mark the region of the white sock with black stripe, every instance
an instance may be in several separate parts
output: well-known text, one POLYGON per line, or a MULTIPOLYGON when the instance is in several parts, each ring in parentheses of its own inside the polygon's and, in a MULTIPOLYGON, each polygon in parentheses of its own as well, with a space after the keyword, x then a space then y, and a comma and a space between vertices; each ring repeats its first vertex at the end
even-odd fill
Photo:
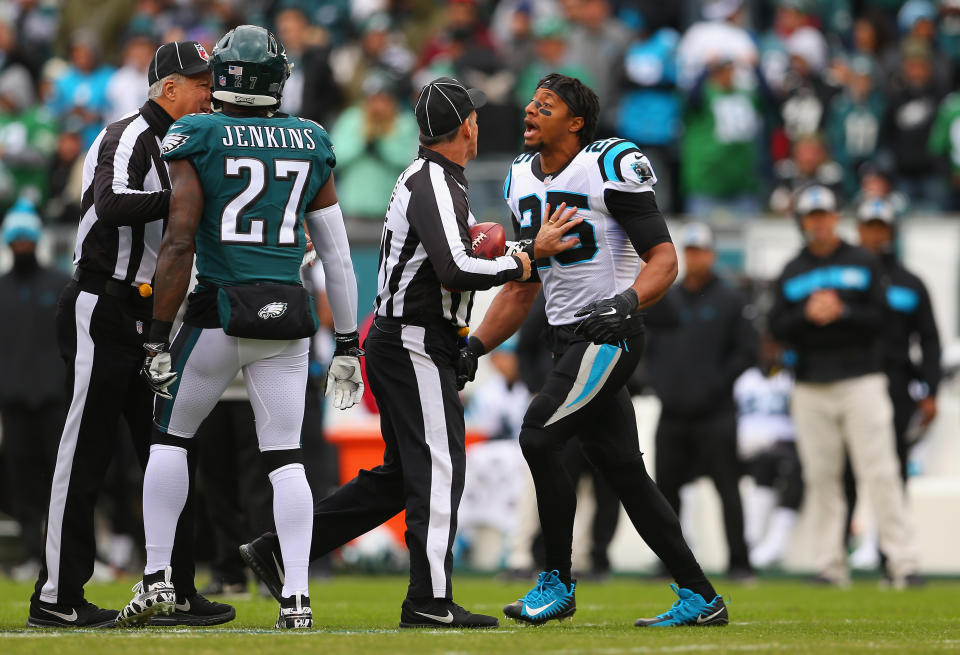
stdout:
POLYGON ((147 554, 147 561, 144 571, 148 574, 164 570, 169 565, 178 522, 187 499, 189 484, 189 474, 186 450, 175 446, 155 444, 151 446, 150 455, 144 476, 143 499, 144 528, 147 554))
POLYGON ((306 479, 303 464, 293 463, 276 469, 268 474, 274 489, 273 512, 283 560, 284 574, 283 597, 290 597, 297 593, 308 595, 308 573, 309 557, 312 535, 313 513, 313 503, 312 492, 306 479))

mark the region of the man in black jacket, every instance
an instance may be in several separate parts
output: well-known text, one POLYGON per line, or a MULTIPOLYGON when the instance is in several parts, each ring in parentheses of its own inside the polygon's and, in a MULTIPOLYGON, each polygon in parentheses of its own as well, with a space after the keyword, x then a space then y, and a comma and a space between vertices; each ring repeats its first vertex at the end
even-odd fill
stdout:
POLYGON ((671 288, 663 300, 651 309, 648 321, 647 370, 662 407, 656 435, 656 483, 679 514, 681 486, 705 474, 712 479, 721 498, 729 553, 729 577, 744 580, 752 575, 744 533, 742 504, 739 491, 740 465, 737 455, 736 409, 733 397, 733 385, 738 376, 754 363, 757 349, 755 331, 748 317, 747 303, 740 293, 724 284, 713 272, 715 257, 712 232, 704 223, 691 223, 682 234, 686 273, 681 283, 671 288))
POLYGON ((894 223, 895 209, 889 202, 881 199, 865 201, 858 209, 858 228, 861 246, 877 256, 886 286, 887 312, 884 335, 884 368, 889 381, 889 391, 893 405, 897 452, 902 480, 906 481, 909 450, 919 433, 934 419, 937 413, 937 391, 941 376, 940 361, 941 350, 938 332, 928 291, 921 279, 906 269, 898 260, 894 250, 895 227, 894 223), (920 346, 921 360, 915 364, 910 351, 914 341, 920 346), (917 399, 911 394, 910 387, 913 382, 919 382, 922 393, 917 399))
POLYGON ((774 304, 768 320, 772 334, 797 350, 796 387, 791 403, 804 479, 806 502, 810 507, 816 538, 813 555, 818 581, 840 586, 850 584, 844 546, 845 510, 842 483, 845 451, 849 453, 855 477, 868 490, 879 526, 881 545, 888 558, 889 572, 895 586, 903 587, 916 571, 916 555, 912 532, 907 520, 903 486, 898 479, 894 441, 893 412, 882 367, 882 354, 885 302, 882 275, 876 259, 870 253, 843 242, 835 232, 838 219, 834 194, 823 186, 812 186, 799 193, 794 205, 808 245, 786 266, 776 283, 774 304))
POLYGON ((13 252, 13 268, 0 278, 0 304, 8 315, 0 324, 0 370, 16 374, 0 376, 0 415, 3 432, 2 445, 12 512, 20 527, 21 542, 26 560, 13 571, 14 577, 20 579, 37 575, 42 552, 43 520, 50 487, 50 479, 64 416, 64 367, 56 349, 55 316, 58 297, 70 279, 64 273, 39 265, 35 251, 42 232, 40 220, 30 202, 22 199, 7 214, 3 222, 3 240, 13 252))

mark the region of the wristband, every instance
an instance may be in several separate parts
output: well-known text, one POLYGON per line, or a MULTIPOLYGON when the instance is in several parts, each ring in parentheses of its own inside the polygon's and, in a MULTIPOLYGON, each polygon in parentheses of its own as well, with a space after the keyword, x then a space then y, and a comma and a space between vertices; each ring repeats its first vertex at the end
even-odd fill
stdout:
POLYGON ((474 336, 473 336, 468 339, 465 349, 478 357, 485 355, 487 352, 486 348, 481 340, 474 336))
POLYGON ((169 342, 170 334, 173 325, 172 321, 164 321, 157 319, 153 319, 150 328, 148 335, 148 342, 169 342))

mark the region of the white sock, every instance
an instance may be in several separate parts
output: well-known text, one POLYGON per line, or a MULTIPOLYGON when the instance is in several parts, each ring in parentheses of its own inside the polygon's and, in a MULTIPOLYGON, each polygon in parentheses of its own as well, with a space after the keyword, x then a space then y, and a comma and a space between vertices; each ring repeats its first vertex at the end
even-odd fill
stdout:
POLYGON ((178 521, 187 499, 189 482, 189 475, 186 450, 175 446, 155 444, 151 446, 150 455, 144 476, 143 499, 143 512, 147 559, 144 571, 148 574, 164 570, 169 565, 178 521))
POLYGON ((269 475, 274 490, 273 512, 282 554, 285 575, 282 596, 289 597, 297 593, 308 596, 308 577, 309 555, 312 537, 313 509, 312 493, 305 476, 303 464, 290 464, 272 471, 269 475))

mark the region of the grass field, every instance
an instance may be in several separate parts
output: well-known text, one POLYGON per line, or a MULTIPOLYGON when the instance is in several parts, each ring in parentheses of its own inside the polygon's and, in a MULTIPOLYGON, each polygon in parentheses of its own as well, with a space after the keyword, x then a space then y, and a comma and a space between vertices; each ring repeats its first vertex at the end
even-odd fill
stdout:
MULTIPOLYGON (((317 654, 470 653, 550 653, 554 655, 656 653, 875 653, 929 653, 960 652, 960 582, 931 582, 925 589, 900 592, 878 590, 875 582, 860 582, 848 590, 817 589, 795 581, 765 581, 753 587, 722 586, 723 595, 730 598, 731 625, 725 628, 633 629, 633 618, 659 613, 673 601, 668 585, 618 578, 603 584, 583 584, 578 591, 578 611, 573 620, 532 629, 504 620, 497 631, 401 631, 396 629, 406 580, 399 577, 339 577, 331 581, 311 584, 316 630, 293 634, 270 630, 277 615, 273 599, 246 599, 235 601, 237 620, 215 628, 73 631, 24 629, 30 585, 0 581, 0 652, 51 655, 161 654, 217 654, 243 650, 259 654, 317 654)), ((461 576, 456 581, 456 599, 467 608, 500 616, 500 607, 526 591, 526 585, 500 583, 488 578, 461 576)), ((130 598, 129 584, 89 585, 87 597, 101 606, 119 607, 130 598)))

